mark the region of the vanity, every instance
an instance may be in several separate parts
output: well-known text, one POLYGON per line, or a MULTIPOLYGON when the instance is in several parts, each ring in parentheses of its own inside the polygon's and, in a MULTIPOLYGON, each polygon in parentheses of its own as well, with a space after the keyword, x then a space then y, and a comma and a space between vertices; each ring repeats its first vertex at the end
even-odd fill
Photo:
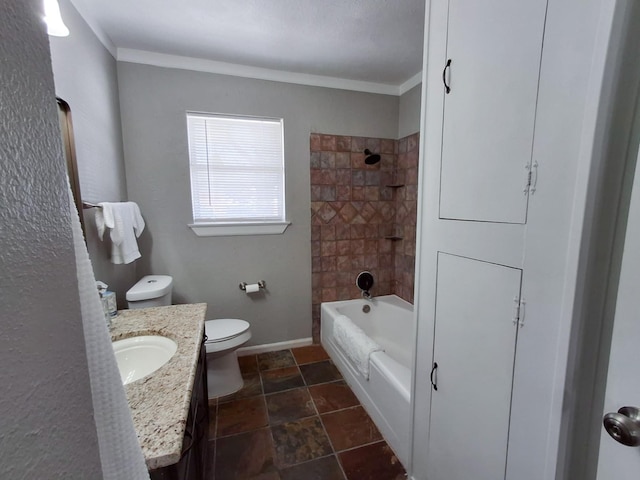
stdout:
POLYGON ((136 432, 152 479, 187 480, 204 478, 207 464, 208 414, 206 367, 206 354, 204 346, 204 323, 207 304, 201 303, 119 311, 110 328, 111 337, 113 342, 127 338, 150 335, 162 336, 173 340, 177 346, 176 352, 167 363, 146 377, 124 385, 136 432))

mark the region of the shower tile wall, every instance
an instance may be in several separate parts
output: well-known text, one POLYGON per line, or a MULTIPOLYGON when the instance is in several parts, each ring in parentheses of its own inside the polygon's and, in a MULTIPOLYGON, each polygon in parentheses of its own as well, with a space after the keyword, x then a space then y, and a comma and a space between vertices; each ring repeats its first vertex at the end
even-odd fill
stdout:
POLYGON ((413 300, 413 264, 409 260, 415 256, 415 242, 417 171, 417 134, 402 139, 404 151, 401 169, 398 160, 399 141, 392 139, 370 138, 315 134, 310 138, 311 154, 311 208, 313 335, 314 341, 319 341, 320 302, 360 298, 360 290, 354 285, 357 274, 364 270, 372 271, 376 282, 372 291, 374 295, 396 294, 408 300, 413 300), (363 152, 366 148, 381 155, 381 161, 374 165, 365 165, 363 152), (411 188, 390 186, 409 180, 413 182, 411 188), (409 239, 405 240, 393 240, 387 237, 404 236, 406 225, 409 239), (397 217, 397 211, 401 211, 402 219, 397 217))
POLYGON ((398 140, 398 151, 396 167, 396 181, 404 187, 397 187, 395 198, 395 231, 397 236, 403 238, 395 242, 394 268, 394 280, 393 293, 413 304, 414 289, 417 209, 418 171, 418 158, 419 132, 398 140))

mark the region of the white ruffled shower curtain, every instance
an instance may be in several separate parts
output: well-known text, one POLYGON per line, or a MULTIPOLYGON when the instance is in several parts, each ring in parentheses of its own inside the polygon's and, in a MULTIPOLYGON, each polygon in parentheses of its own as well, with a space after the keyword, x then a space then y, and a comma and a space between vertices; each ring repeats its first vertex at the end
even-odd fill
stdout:
POLYGON ((133 423, 128 404, 111 345, 111 339, 97 292, 95 279, 80 224, 78 213, 69 186, 69 193, 78 285, 94 412, 103 476, 105 480, 148 480, 149 476, 133 423))

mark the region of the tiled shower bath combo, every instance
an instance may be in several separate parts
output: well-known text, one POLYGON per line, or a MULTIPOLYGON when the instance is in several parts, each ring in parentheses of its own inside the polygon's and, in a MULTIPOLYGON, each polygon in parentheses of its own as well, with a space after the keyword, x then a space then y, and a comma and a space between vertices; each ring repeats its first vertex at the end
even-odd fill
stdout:
POLYGON ((418 148, 419 133, 415 133, 399 140, 318 134, 310 134, 311 190, 312 294, 313 340, 319 343, 320 321, 320 303, 360 298, 360 291, 355 284, 356 275, 364 270, 371 271, 376 282, 371 292, 374 296, 394 294, 412 303, 413 297, 417 212, 418 148), (372 165, 365 164, 365 148, 381 156, 380 161, 372 165))

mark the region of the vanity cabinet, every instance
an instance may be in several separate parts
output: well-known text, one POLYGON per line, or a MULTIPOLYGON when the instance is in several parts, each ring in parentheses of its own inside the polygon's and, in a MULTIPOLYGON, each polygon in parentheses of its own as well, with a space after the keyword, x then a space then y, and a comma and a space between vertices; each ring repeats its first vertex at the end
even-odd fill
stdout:
POLYGON ((205 478, 207 468, 209 415, 208 410, 208 393, 206 367, 206 350, 203 343, 200 351, 185 433, 180 461, 176 464, 149 471, 151 480, 201 480, 205 478))

